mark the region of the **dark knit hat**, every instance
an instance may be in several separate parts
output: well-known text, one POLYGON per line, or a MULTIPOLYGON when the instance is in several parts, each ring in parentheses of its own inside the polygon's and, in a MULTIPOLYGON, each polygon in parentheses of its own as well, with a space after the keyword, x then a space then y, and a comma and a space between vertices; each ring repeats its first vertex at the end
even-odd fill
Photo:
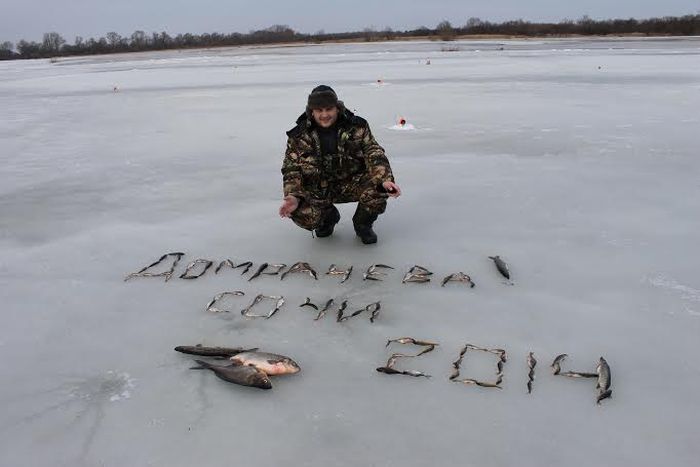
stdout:
POLYGON ((330 86, 324 85, 319 85, 312 90, 308 97, 307 107, 310 109, 317 109, 338 106, 338 98, 334 90, 330 86))

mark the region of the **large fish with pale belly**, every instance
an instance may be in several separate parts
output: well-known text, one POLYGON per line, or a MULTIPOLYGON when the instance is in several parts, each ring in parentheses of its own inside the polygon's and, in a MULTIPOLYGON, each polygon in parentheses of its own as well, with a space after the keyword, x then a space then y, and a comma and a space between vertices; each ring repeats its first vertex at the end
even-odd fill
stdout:
POLYGON ((230 361, 235 365, 252 366, 271 376, 277 375, 292 374, 299 372, 300 368, 298 364, 290 358, 285 356, 272 353, 252 351, 250 352, 242 352, 230 357, 230 361))

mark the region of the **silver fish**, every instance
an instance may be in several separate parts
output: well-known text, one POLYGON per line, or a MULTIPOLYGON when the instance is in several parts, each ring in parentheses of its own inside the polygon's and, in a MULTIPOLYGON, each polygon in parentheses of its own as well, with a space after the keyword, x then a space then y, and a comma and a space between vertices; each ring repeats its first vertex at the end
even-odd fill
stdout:
POLYGON ((268 375, 272 376, 298 373, 301 369, 299 365, 293 360, 286 356, 272 353, 255 351, 236 353, 228 359, 234 364, 249 366, 253 366, 264 372, 268 375))
POLYGON ((247 317, 256 318, 262 317, 268 319, 274 315, 281 308, 285 302, 283 296, 268 296, 260 294, 255 297, 251 305, 241 311, 241 314, 247 317), (250 314, 250 309, 258 303, 264 299, 276 300, 276 304, 274 309, 270 311, 267 315, 258 315, 250 314))
POLYGON ((268 263, 264 262, 266 263, 262 263, 257 270, 248 280, 249 281, 250 281, 256 278, 261 275, 264 270, 268 267, 268 263))
POLYGON ((442 281, 441 286, 444 287, 447 283, 452 281, 457 282, 462 282, 470 285, 470 288, 474 288, 475 284, 472 280, 469 275, 465 274, 462 271, 457 273, 448 275, 442 281))
POLYGON ((388 347, 391 343, 395 342, 401 344, 412 344, 422 346, 436 346, 440 344, 428 341, 420 340, 410 337, 402 337, 394 339, 387 340, 386 347, 388 347))
POLYGON ((507 279, 510 279, 510 274, 506 264, 498 255, 496 256, 489 256, 489 258, 493 260, 496 266, 498 271, 507 279))
POLYGON ((240 291, 231 291, 233 292, 226 291, 228 292, 223 292, 216 295, 214 297, 206 306, 205 311, 210 312, 230 312, 230 310, 226 310, 217 308, 213 306, 219 300, 226 296, 245 296, 244 292, 240 291))
POLYGON ((280 279, 283 280, 287 275, 291 273, 304 272, 308 273, 310 276, 316 280, 318 280, 317 274, 315 270, 306 262, 297 262, 289 268, 286 272, 281 275, 280 279))
POLYGON ((596 387, 598 390, 597 404, 600 404, 601 401, 607 398, 611 397, 612 389, 610 389, 611 383, 611 373, 610 368, 606 360, 601 356, 598 364, 596 370, 598 376, 597 385, 596 387))
POLYGON ((277 269, 271 272, 264 272, 261 274, 272 275, 276 275, 280 273, 282 269, 286 268, 286 264, 271 264, 267 266, 271 268, 275 268, 277 269))
POLYGON ((239 268, 244 267, 244 269, 241 273, 241 275, 243 275, 248 272, 251 266, 252 268, 253 263, 249 261, 245 261, 247 262, 244 262, 235 266, 235 268, 239 268))
POLYGON ((195 279, 200 277, 205 274, 208 269, 212 266, 213 262, 209 260, 203 259, 197 259, 188 264, 188 265, 183 273, 179 277, 182 279, 195 279), (198 274, 191 274, 191 271, 199 264, 204 264, 203 270, 198 274))
POLYGON ((561 354, 556 357, 555 358, 552 364, 550 365, 553 371, 553 375, 558 375, 561 371, 561 364, 563 361, 568 355, 566 354, 561 354))
POLYGON ((326 303, 322 309, 320 310, 318 314, 314 320, 318 320, 322 318, 326 314, 328 310, 334 302, 334 301, 331 297, 326 303))
POLYGON ((215 274, 219 274, 218 273, 222 267, 227 266, 233 269, 237 267, 236 266, 231 259, 226 259, 222 261, 221 261, 215 270, 215 274))
POLYGON ((263 389, 272 389, 271 382, 267 374, 260 370, 252 366, 238 365, 228 365, 224 366, 214 365, 201 360, 195 360, 200 366, 191 369, 210 369, 221 379, 229 382, 241 385, 255 387, 263 389))
POLYGON ((430 375, 425 374, 419 371, 411 370, 397 370, 393 368, 389 367, 378 367, 376 371, 387 374, 391 374, 406 375, 416 377, 423 377, 430 378, 430 375))
POLYGON ((465 384, 476 385, 481 387, 492 388, 502 389, 502 388, 499 384, 479 381, 479 380, 469 378, 465 378, 465 379, 458 380, 454 379, 451 381, 465 384))
POLYGON ((378 268, 391 269, 395 269, 392 267, 387 265, 381 264, 372 264, 366 271, 363 275, 364 280, 369 280, 382 281, 381 276, 386 276, 386 273, 377 270, 378 268))
POLYGON ((570 371, 564 371, 566 372, 561 372, 557 375, 562 376, 574 378, 594 378, 599 377, 597 373, 580 372, 570 371))
POLYGON ((329 275, 343 275, 343 279, 341 280, 341 284, 348 280, 352 272, 354 266, 350 266, 348 269, 344 270, 338 269, 335 264, 332 264, 326 274, 329 275))
POLYGON ((532 392, 532 387, 534 379, 535 373, 534 369, 537 363, 535 358, 533 352, 529 352, 527 356, 526 362, 529 370, 528 375, 528 380, 527 384, 528 394, 532 392))

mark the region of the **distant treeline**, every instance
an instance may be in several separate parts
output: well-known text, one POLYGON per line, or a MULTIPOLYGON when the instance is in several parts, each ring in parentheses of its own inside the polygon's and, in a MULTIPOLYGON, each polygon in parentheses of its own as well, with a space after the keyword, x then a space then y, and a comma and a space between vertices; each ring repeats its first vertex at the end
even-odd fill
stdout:
POLYGON ((42 42, 29 42, 22 40, 15 45, 11 42, 0 42, 0 59, 46 58, 64 56, 116 53, 173 49, 247 45, 285 43, 317 43, 327 41, 372 41, 395 40, 409 37, 442 40, 452 40, 460 36, 478 35, 545 36, 631 34, 656 35, 700 35, 700 14, 677 17, 665 17, 640 20, 631 19, 594 20, 586 16, 576 20, 564 20, 558 23, 535 23, 519 20, 494 23, 471 17, 462 27, 454 26, 448 21, 442 21, 433 29, 422 27, 413 30, 395 31, 390 28, 379 30, 367 28, 362 31, 342 33, 326 33, 322 30, 312 34, 299 33, 285 25, 275 25, 263 30, 252 31, 248 34, 232 33, 178 34, 174 37, 165 32, 147 34, 143 31, 136 31, 127 38, 115 32, 110 32, 100 39, 77 37, 71 45, 57 32, 44 33, 42 42))

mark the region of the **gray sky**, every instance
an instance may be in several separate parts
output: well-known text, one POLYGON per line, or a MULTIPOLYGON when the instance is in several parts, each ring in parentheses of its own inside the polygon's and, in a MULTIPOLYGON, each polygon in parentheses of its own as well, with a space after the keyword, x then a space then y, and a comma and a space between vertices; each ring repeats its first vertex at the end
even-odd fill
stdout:
POLYGON ((228 0, 69 0, 62 2, 52 0, 0 0, 0 41, 40 40, 44 32, 57 31, 71 44, 77 34, 86 37, 101 37, 112 30, 126 37, 138 29, 148 32, 165 31, 172 35, 187 32, 197 33, 210 32, 247 32, 277 24, 285 24, 300 32, 315 32, 323 28, 326 32, 361 30, 366 27, 384 28, 388 26, 396 30, 411 29, 421 26, 433 27, 445 18, 455 25, 463 25, 469 17, 475 16, 485 20, 498 21, 521 18, 525 20, 558 21, 565 18, 576 19, 586 14, 595 19, 664 16, 674 16, 700 13, 700 0, 580 0, 573 2, 554 0, 350 0, 339 1, 327 0, 262 0, 250 1, 228 0))

